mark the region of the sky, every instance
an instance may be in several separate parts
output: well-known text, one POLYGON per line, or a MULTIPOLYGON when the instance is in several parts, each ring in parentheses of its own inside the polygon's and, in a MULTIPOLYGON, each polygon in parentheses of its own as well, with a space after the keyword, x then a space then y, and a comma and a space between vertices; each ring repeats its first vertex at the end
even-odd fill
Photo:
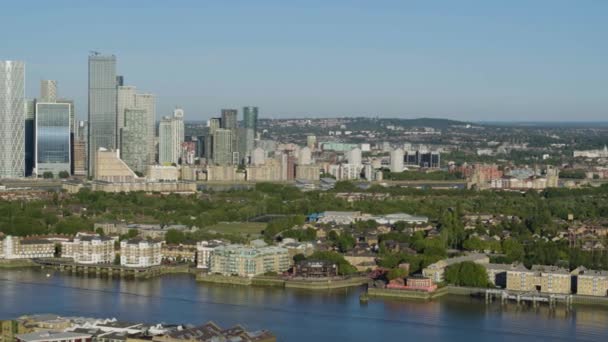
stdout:
POLYGON ((40 79, 58 80, 60 96, 75 99, 78 117, 86 118, 87 96, 87 56, 91 50, 117 55, 119 74, 124 75, 127 84, 157 95, 157 116, 167 115, 177 106, 184 108, 186 120, 202 120, 219 114, 221 108, 259 107, 261 118, 358 116, 396 117, 400 118, 435 117, 476 121, 604 121, 608 119, 608 0, 455 0, 388 1, 288 0, 146 1, 21 0, 2 2, 0 14, 0 59, 23 60, 26 64, 26 97, 38 97, 40 79))

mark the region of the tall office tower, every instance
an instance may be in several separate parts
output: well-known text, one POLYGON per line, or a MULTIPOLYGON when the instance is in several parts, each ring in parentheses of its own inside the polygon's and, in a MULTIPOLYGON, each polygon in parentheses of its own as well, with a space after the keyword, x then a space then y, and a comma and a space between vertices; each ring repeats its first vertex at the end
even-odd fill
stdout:
POLYGON ((231 164, 233 160, 232 149, 232 131, 228 129, 221 128, 216 130, 213 135, 213 163, 220 165, 227 165, 231 164))
POLYGON ((70 104, 64 103, 36 102, 35 137, 35 162, 34 173, 38 177, 43 177, 45 173, 49 173, 58 178, 60 173, 65 172, 69 175, 71 171, 71 154, 70 113, 70 104))
POLYGON ((40 101, 49 103, 53 103, 56 102, 57 98, 57 81, 53 80, 41 80, 40 85, 40 101))
POLYGON ((254 130, 250 128, 240 127, 237 130, 238 134, 238 138, 237 140, 239 145, 238 148, 238 154, 239 158, 238 162, 239 164, 244 161, 246 164, 254 148, 254 130))
POLYGON ((395 173, 402 172, 404 169, 404 151, 399 148, 392 151, 391 150, 390 157, 390 171, 395 173))
POLYGON ((221 128, 226 129, 235 130, 238 126, 237 115, 238 111, 234 109, 222 109, 221 112, 221 128))
POLYGON ((164 117, 159 124, 159 164, 178 164, 181 153, 181 145, 184 141, 184 124, 183 119, 184 113, 182 109, 175 109, 172 117, 164 117))
POLYGON ((35 144, 35 110, 36 100, 25 99, 25 133, 24 137, 25 151, 25 176, 27 177, 32 175, 33 170, 34 166, 35 144))
POLYGON ((18 61, 0 61, 0 178, 15 178, 24 177, 25 173, 25 129, 26 107, 24 95, 25 93, 25 63, 18 61))
POLYGON ((145 173, 148 162, 149 154, 147 141, 148 137, 148 112, 144 109, 125 109, 124 114, 124 124, 120 132, 121 142, 120 157, 132 170, 142 175, 145 173))
POLYGON ((135 109, 135 101, 136 87, 132 86, 117 86, 116 113, 117 117, 116 121, 117 141, 116 145, 121 149, 120 136, 120 131, 123 127, 125 122, 125 109, 135 109))
POLYGON ((311 135, 307 136, 307 147, 312 151, 314 151, 316 146, 316 136, 314 135, 311 135))
POLYGON ((257 132, 258 109, 258 108, 259 107, 244 107, 243 110, 244 127, 246 128, 253 129, 255 135, 257 132))
POLYGON ((355 148, 347 152, 347 157, 348 163, 353 165, 357 165, 357 166, 362 164, 362 152, 360 148, 355 148))
POLYGON ((213 146, 214 134, 216 130, 221 128, 221 118, 211 118, 208 122, 208 129, 207 134, 204 139, 204 145, 205 147, 204 156, 209 162, 213 157, 213 146))
POLYGON ((221 109, 221 127, 224 129, 229 129, 231 132, 232 141, 231 146, 231 152, 238 152, 238 129, 237 131, 238 125, 238 111, 234 109, 221 109))
POLYGON ((117 133, 117 88, 116 65, 116 57, 112 55, 108 56, 101 55, 96 52, 89 56, 88 65, 88 87, 89 91, 88 96, 88 122, 89 126, 88 133, 88 171, 90 176, 94 176, 95 168, 94 164, 96 159, 95 155, 99 148, 116 149, 117 133))
MULTIPOLYGON (((134 109, 141 109, 146 110, 146 118, 144 125, 146 132, 146 137, 140 144, 142 143, 146 144, 146 150, 144 151, 147 156, 146 164, 153 164, 155 161, 155 156, 156 154, 154 146, 156 111, 155 95, 151 94, 138 94, 135 86, 122 86, 117 87, 117 131, 120 132, 120 129, 125 125, 125 110, 134 109)), ((119 140, 116 145, 122 148, 122 146, 119 140)))
POLYGON ((87 164, 87 147, 88 127, 88 123, 85 121, 78 121, 75 125, 73 149, 73 153, 72 157, 73 163, 73 174, 79 176, 86 176, 87 164))
POLYGON ((147 125, 146 139, 148 155, 147 162, 149 164, 154 164, 156 159, 155 137, 156 135, 156 99, 155 95, 147 93, 135 94, 135 109, 142 109, 146 110, 146 127, 147 125))
POLYGON ((211 134, 212 135, 217 129, 222 128, 221 125, 221 118, 211 118, 208 123, 209 130, 209 134, 211 134))

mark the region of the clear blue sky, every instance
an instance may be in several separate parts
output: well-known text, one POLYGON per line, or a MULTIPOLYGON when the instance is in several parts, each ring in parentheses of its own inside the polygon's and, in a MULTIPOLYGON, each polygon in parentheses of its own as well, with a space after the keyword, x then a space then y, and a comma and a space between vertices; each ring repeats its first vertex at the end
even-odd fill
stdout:
POLYGON ((158 115, 165 115, 175 106, 183 106, 187 119, 203 119, 217 114, 221 108, 258 105, 263 117, 341 116, 372 115, 387 117, 442 117, 470 120, 608 120, 608 0, 459 0, 383 1, 279 0, 155 1, 21 0, 3 2, 0 14, 0 59, 25 60, 27 70, 27 97, 37 97, 39 79, 57 79, 61 96, 75 98, 79 117, 86 116, 87 58, 89 49, 117 55, 119 74, 125 75, 126 83, 158 95, 158 115))

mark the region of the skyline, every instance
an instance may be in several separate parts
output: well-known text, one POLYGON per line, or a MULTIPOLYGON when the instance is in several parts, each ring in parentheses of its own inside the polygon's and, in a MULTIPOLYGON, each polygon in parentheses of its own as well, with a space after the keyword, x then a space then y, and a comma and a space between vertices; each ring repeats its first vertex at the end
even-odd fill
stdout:
POLYGON ((601 20, 608 9, 608 3, 589 1, 575 7, 566 1, 510 2, 508 6, 471 1, 454 4, 442 0, 434 3, 384 1, 371 3, 335 1, 328 5, 318 1, 285 4, 275 1, 216 3, 181 1, 176 3, 146 2, 146 7, 112 1, 97 6, 73 1, 59 1, 52 4, 25 1, 11 4, 0 15, 0 28, 17 27, 15 38, 5 41, 1 59, 25 61, 26 67, 26 94, 28 98, 38 97, 39 81, 45 79, 58 80, 61 97, 74 98, 78 119, 87 117, 87 57, 90 49, 117 56, 117 74, 125 76, 125 84, 156 95, 158 100, 157 119, 170 114, 176 106, 184 108, 187 121, 202 120, 219 115, 222 108, 260 107, 260 118, 367 116, 410 118, 437 117, 469 121, 603 121, 608 111, 605 93, 608 70, 604 65, 608 49, 601 41, 608 31, 608 24, 601 20), (28 24, 22 24, 26 15, 28 24))

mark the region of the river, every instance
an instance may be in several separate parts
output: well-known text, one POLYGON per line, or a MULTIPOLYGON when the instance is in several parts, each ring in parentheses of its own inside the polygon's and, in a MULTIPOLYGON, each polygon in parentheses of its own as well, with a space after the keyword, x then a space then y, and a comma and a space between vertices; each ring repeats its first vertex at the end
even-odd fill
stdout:
POLYGON ((545 305, 537 309, 513 305, 485 304, 480 300, 467 297, 447 297, 433 302, 370 300, 368 304, 359 304, 360 289, 314 292, 286 289, 247 287, 232 287, 197 284, 190 275, 170 275, 146 281, 127 280, 74 276, 53 272, 47 278, 46 273, 31 269, 21 270, 0 270, 0 319, 8 319, 30 313, 53 313, 69 316, 111 317, 131 321, 199 324, 211 320, 225 326, 241 323, 250 330, 269 329, 277 335, 279 341, 363 341, 396 340, 433 341, 441 340, 458 341, 540 341, 557 340, 606 341, 608 337, 608 307, 575 306, 569 313, 561 306, 552 312, 545 305))

